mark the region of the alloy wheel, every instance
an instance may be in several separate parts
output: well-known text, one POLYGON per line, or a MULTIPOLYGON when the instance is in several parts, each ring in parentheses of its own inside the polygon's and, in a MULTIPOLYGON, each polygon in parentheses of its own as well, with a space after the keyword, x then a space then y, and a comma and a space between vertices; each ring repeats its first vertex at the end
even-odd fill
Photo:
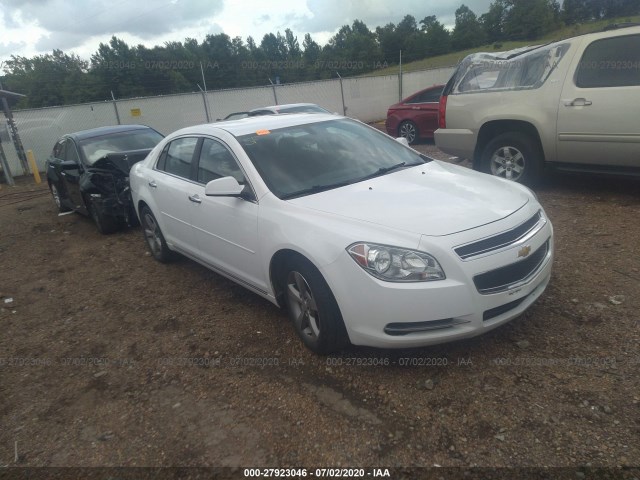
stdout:
POLYGON ((493 175, 508 179, 509 180, 518 181, 523 175, 525 171, 525 157, 517 148, 510 146, 503 146, 494 152, 490 161, 491 172, 493 175))
POLYGON ((288 275, 287 280, 287 292, 289 304, 297 329, 312 340, 316 340, 320 334, 320 325, 317 305, 308 283, 301 273, 292 270, 288 275))
POLYGON ((149 213, 144 214, 144 232, 145 238, 152 252, 156 257, 160 255, 162 248, 162 241, 159 229, 154 217, 149 213))

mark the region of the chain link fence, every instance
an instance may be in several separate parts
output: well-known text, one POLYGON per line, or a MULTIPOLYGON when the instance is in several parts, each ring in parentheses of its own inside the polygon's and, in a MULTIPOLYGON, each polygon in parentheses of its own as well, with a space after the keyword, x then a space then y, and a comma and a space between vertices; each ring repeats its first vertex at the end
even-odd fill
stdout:
MULTIPOLYGON (((358 77, 269 86, 151 97, 146 97, 77 105, 14 111, 14 118, 25 149, 33 151, 38 167, 41 171, 57 139, 63 134, 103 126, 119 124, 145 124, 166 135, 180 128, 219 120, 234 112, 241 112, 269 105, 293 103, 315 103, 330 111, 368 122, 385 119, 387 107, 399 101, 401 95, 405 97, 419 90, 438 83, 445 83, 452 73, 451 67, 403 73, 401 90, 399 75, 358 77)), ((5 119, 0 117, 0 137, 12 174, 17 175, 22 173, 20 163, 7 129, 5 119)))

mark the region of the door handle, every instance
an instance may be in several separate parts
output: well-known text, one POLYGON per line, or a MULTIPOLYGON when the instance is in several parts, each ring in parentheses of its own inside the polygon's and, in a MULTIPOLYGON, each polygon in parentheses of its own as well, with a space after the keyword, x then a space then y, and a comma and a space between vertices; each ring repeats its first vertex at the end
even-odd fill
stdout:
POLYGON ((592 105, 592 101, 590 101, 584 98, 577 98, 570 101, 565 101, 564 105, 567 106, 588 106, 592 105))
POLYGON ((203 201, 202 200, 199 196, 198 194, 196 194, 188 196, 188 199, 192 202, 199 204, 203 201))
POLYGON ((152 180, 148 182, 149 187, 153 188, 157 188, 157 185, 155 181, 152 180))

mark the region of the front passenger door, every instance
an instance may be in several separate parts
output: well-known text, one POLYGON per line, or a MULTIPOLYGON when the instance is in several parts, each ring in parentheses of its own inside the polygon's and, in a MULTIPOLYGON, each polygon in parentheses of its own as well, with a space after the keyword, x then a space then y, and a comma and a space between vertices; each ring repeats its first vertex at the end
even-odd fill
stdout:
POLYGON ((266 281, 256 254, 258 246, 258 202, 230 196, 205 196, 205 184, 214 179, 231 176, 248 189, 251 188, 236 158, 222 142, 204 137, 197 167, 197 185, 190 185, 190 191, 201 201, 192 210, 192 223, 198 246, 200 257, 209 264, 247 285, 261 292, 267 292, 266 281))

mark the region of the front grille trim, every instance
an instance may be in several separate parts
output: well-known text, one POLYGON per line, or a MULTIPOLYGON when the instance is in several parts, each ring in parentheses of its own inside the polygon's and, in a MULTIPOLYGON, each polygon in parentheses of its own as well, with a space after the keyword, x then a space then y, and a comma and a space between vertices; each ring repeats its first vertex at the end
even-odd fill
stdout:
POLYGON ((485 295, 498 293, 516 288, 529 282, 531 278, 537 274, 541 267, 548 259, 551 251, 550 238, 526 259, 474 276, 473 281, 479 293, 485 295))
POLYGON ((522 243, 534 235, 546 224, 546 220, 542 214, 542 210, 538 210, 534 215, 524 222, 517 226, 505 232, 453 248, 457 255, 463 260, 468 260, 474 257, 491 253, 522 243))

